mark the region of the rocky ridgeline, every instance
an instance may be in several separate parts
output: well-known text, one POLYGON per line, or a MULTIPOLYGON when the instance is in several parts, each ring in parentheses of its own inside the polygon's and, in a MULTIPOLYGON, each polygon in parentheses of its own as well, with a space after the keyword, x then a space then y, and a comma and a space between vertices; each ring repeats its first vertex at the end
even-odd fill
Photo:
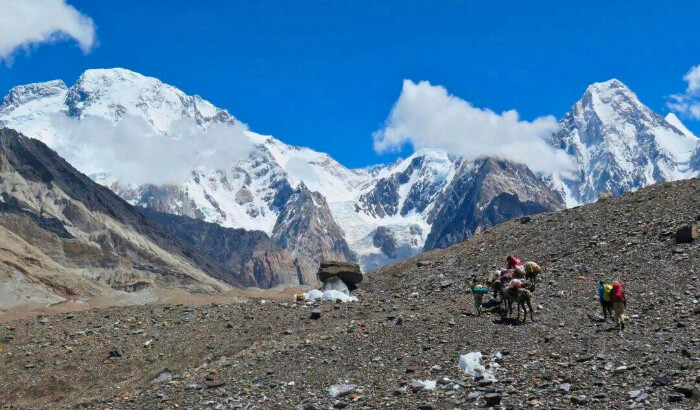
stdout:
POLYGON ((275 408, 284 409, 371 408, 467 408, 490 405, 499 408, 651 408, 684 409, 697 408, 700 377, 700 289, 700 240, 676 241, 680 229, 700 223, 700 179, 654 186, 587 206, 513 220, 479 233, 467 242, 395 264, 367 276, 354 293, 359 302, 305 304, 292 301, 254 301, 237 305, 131 307, 89 311, 7 323, 0 331, 0 374, 12 383, 0 383, 0 405, 47 408, 80 404, 87 408, 275 408), (488 295, 485 299, 486 314, 476 318, 468 290, 471 277, 500 267, 508 253, 539 262, 544 269, 534 294, 535 323, 502 318, 488 295), (624 280, 630 318, 623 333, 601 320, 595 285, 600 280, 624 280), (495 379, 475 377, 460 370, 460 356, 472 352, 481 352, 495 379))

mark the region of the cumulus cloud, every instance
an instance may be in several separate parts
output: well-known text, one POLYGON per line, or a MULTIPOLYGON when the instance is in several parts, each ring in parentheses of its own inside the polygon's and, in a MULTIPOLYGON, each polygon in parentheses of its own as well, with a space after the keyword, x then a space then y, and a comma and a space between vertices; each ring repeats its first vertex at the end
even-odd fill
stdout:
POLYGON ((12 61, 12 56, 19 50, 29 51, 32 46, 64 40, 71 38, 76 40, 83 52, 88 52, 95 44, 96 40, 94 23, 91 18, 81 13, 63 0, 0 0, 0 61, 4 60, 9 65, 12 61))
POLYGON ((469 161, 484 156, 493 156, 526 164, 535 172, 547 173, 556 171, 567 172, 574 169, 574 160, 564 152, 553 148, 544 139, 558 128, 558 123, 553 116, 540 117, 531 122, 522 120, 514 109, 499 114, 490 110, 475 107, 468 102, 450 94, 444 87, 432 85, 426 81, 415 83, 409 80, 404 80, 402 91, 383 128, 373 134, 375 150, 380 153, 399 149, 409 143, 414 149, 427 148, 439 148, 464 157, 469 161))
POLYGON ((168 136, 156 133, 150 124, 138 116, 125 116, 115 124, 105 118, 88 116, 80 120, 57 114, 51 117, 51 124, 64 139, 53 148, 70 163, 82 172, 88 174, 106 173, 124 184, 178 184, 184 182, 194 169, 209 172, 228 168, 249 153, 253 146, 246 134, 247 127, 239 122, 234 125, 215 124, 206 130, 201 129, 193 119, 186 118, 175 121, 171 126, 168 136))
POLYGON ((666 105, 670 109, 686 117, 696 120, 700 120, 700 65, 696 65, 689 70, 683 77, 683 80, 687 82, 687 86, 684 93, 674 94, 669 96, 669 100, 666 105))

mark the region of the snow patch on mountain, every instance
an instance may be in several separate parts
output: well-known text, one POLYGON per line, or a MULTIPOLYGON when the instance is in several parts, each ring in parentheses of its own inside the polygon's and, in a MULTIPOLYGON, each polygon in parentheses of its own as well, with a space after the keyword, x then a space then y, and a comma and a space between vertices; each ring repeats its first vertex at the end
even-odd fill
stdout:
POLYGON ((681 121, 674 113, 669 113, 664 118, 667 122, 673 126, 682 133, 687 136, 696 137, 681 121))

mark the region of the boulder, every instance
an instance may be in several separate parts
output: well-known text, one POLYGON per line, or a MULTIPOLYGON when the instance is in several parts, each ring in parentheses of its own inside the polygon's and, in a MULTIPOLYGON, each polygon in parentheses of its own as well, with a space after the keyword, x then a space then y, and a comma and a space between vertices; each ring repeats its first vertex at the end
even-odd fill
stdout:
POLYGON ((484 396, 485 401, 487 405, 494 406, 500 403, 502 399, 501 395, 497 393, 489 393, 484 396))
POLYGON ((349 262, 335 261, 325 261, 320 263, 320 266, 318 272, 318 279, 324 283, 333 277, 338 277, 344 282, 349 285, 354 285, 362 282, 363 278, 363 275, 358 264, 349 262))
POLYGON ((690 243, 699 237, 700 237, 700 230, 697 225, 693 224, 692 225, 688 225, 681 228, 677 230, 676 235, 676 244, 686 243, 690 243))
POLYGON ((610 192, 605 192, 598 194, 598 201, 601 202, 607 201, 613 198, 613 194, 610 192))

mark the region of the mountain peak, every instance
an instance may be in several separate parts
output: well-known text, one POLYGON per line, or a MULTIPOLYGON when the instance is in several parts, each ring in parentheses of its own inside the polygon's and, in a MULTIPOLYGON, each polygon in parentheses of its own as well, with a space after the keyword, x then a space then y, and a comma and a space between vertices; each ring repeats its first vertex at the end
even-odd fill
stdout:
POLYGON ((61 80, 54 80, 40 83, 35 83, 13 87, 4 98, 0 106, 17 105, 23 104, 36 99, 50 97, 63 93, 68 89, 65 83, 61 80))
POLYGON ((587 87, 585 95, 595 95, 600 97, 601 99, 608 100, 616 96, 624 95, 625 96, 633 96, 636 100, 636 96, 629 87, 617 79, 614 78, 607 81, 593 83, 587 87))
POLYGON ((105 94, 115 90, 134 89, 139 89, 143 90, 159 86, 166 86, 159 80, 152 77, 148 77, 136 72, 122 68, 111 68, 109 69, 88 69, 81 74, 73 88, 77 88, 85 92, 97 92, 105 94))
POLYGON ((695 137, 695 136, 680 120, 674 113, 668 113, 664 119, 670 124, 677 129, 682 133, 687 136, 691 136, 695 137))
POLYGON ((125 80, 134 79, 150 79, 157 80, 154 78, 145 76, 141 74, 131 70, 118 67, 113 68, 89 69, 83 72, 79 78, 78 83, 83 79, 106 78, 112 78, 125 80))

